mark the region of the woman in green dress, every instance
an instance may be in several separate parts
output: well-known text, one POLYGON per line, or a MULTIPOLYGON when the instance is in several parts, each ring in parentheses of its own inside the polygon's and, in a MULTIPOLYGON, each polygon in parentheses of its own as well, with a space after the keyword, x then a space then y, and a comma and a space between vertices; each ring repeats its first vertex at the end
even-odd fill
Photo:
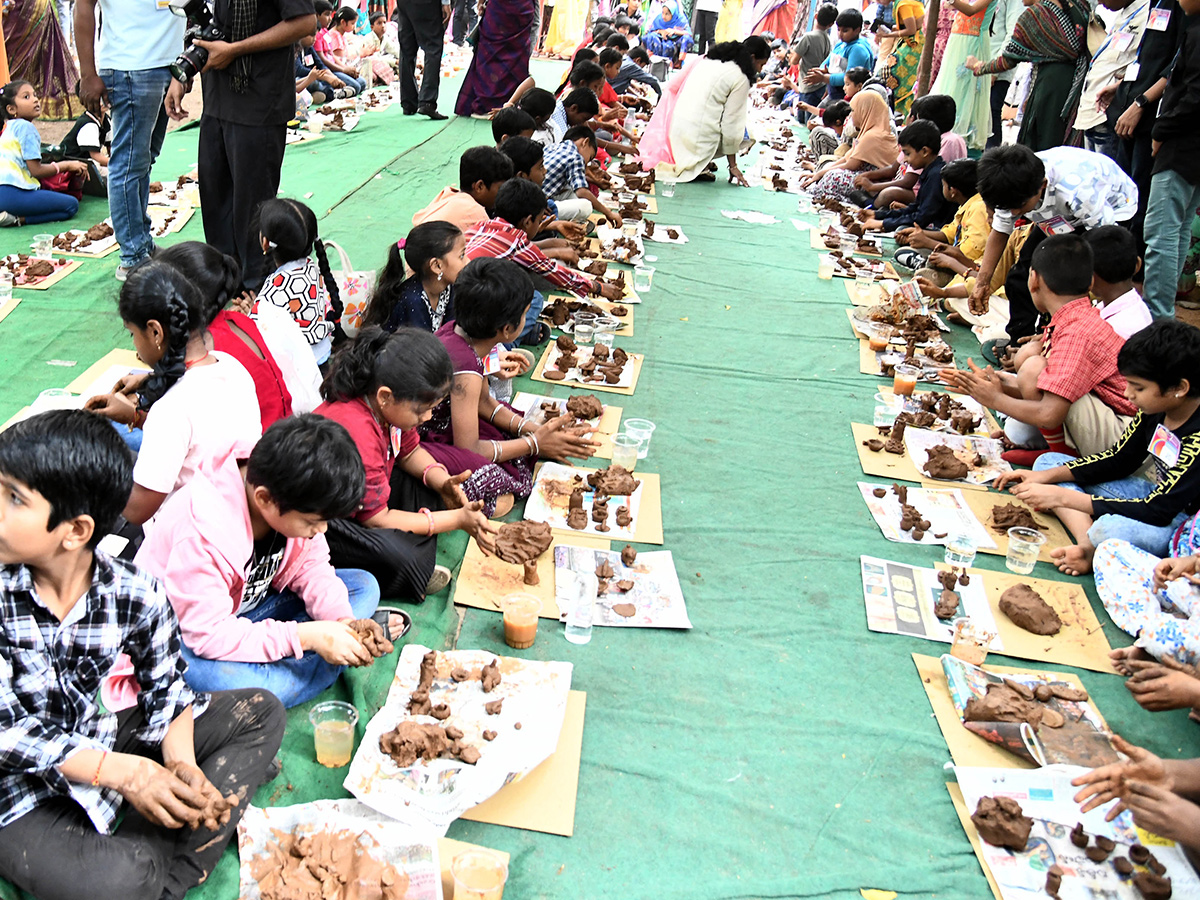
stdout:
POLYGON ((969 149, 983 151, 991 133, 990 78, 974 78, 965 65, 966 60, 989 55, 989 33, 998 4, 996 0, 948 0, 956 11, 951 34, 946 45, 941 69, 931 93, 950 95, 956 102, 956 112, 954 132, 963 137, 969 149))

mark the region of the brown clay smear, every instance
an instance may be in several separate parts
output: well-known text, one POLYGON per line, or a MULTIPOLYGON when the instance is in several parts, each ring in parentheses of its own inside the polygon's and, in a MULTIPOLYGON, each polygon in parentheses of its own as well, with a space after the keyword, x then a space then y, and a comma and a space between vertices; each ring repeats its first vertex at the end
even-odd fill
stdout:
POLYGON ((509 523, 501 526, 495 540, 495 552, 497 557, 503 561, 515 565, 520 565, 537 558, 548 549, 552 541, 552 532, 550 526, 546 523, 523 520, 518 522, 509 523))
POLYGON ((321 832, 301 837, 275 831, 276 840, 268 842, 266 854, 251 861, 250 874, 258 884, 262 900, 391 900, 402 900, 408 892, 409 880, 408 874, 374 858, 360 843, 360 835, 346 829, 335 833, 321 832))

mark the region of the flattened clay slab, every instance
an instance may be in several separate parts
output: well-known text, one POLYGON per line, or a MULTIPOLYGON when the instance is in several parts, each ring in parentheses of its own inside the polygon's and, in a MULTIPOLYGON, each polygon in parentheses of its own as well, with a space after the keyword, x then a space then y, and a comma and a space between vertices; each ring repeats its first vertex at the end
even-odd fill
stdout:
POLYGON ((1040 635, 1055 635, 1061 630, 1063 622, 1053 608, 1035 591, 1028 584, 1017 584, 1002 593, 999 603, 1000 610, 1015 624, 1029 632, 1040 635))

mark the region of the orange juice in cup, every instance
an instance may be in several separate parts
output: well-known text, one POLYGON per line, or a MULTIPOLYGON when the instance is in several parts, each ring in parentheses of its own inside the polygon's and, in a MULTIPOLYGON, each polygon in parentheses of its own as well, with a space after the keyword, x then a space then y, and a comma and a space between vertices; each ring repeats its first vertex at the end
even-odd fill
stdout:
POLYGON ((516 593, 507 596, 501 601, 505 642, 511 647, 518 649, 525 649, 533 645, 536 637, 539 616, 542 604, 536 596, 526 593, 516 593))
POLYGON ((453 900, 502 900, 507 874, 507 866, 499 856, 486 850, 468 850, 455 857, 450 867, 454 883, 453 900))
POLYGON ((905 365, 896 365, 894 372, 893 395, 912 395, 915 391, 920 372, 918 366, 905 365))

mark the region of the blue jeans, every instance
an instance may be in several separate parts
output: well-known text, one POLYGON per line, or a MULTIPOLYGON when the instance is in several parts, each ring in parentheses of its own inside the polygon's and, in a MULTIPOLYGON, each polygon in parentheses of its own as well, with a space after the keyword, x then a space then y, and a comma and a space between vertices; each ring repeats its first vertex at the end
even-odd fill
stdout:
POLYGON ((362 93, 366 87, 366 81, 341 72, 335 72, 335 74, 342 83, 353 91, 355 95, 362 93))
MULTIPOLYGON (((1181 511, 1168 526, 1155 526, 1124 516, 1108 514, 1097 517, 1086 535, 1095 548, 1108 539, 1121 539, 1157 556, 1165 556, 1172 536, 1188 515, 1181 511)), ((1149 495, 1156 486, 1146 478, 1130 477, 1084 487, 1072 482, 1062 483, 1060 486, 1108 499, 1140 499, 1149 495)), ((1034 471, 1042 471, 1063 465, 1075 458, 1065 454, 1049 452, 1042 455, 1034 462, 1034 471)))
MULTIPOLYGON (((277 697, 289 708, 311 700, 334 683, 344 667, 328 663, 314 651, 308 651, 299 659, 291 657, 270 663, 251 663, 205 659, 197 656, 184 646, 181 651, 188 665, 185 680, 195 690, 206 692, 252 688, 266 689, 277 697)), ((293 592, 271 589, 260 604, 243 617, 254 623, 265 620, 311 622, 301 598, 293 592)), ((375 612, 380 598, 379 586, 373 575, 358 569, 337 569, 336 574, 346 584, 349 594, 349 602, 355 618, 368 618, 375 612)))
POLYGON ((113 229, 120 246, 120 264, 130 268, 148 258, 152 251, 151 220, 147 212, 151 168, 161 149, 169 120, 164 109, 164 98, 172 77, 166 67, 134 71, 103 69, 98 72, 106 86, 111 107, 112 142, 107 189, 113 229))
POLYGON ((0 211, 8 212, 24 220, 25 224, 33 225, 69 219, 74 216, 78 209, 78 201, 72 196, 43 188, 28 190, 9 185, 0 185, 0 211))
POLYGON ((139 452, 143 439, 143 431, 139 428, 130 428, 129 426, 110 420, 111 424, 121 437, 130 451, 136 454, 139 452))
POLYGON ((1144 236, 1146 245, 1145 264, 1144 299, 1154 318, 1175 318, 1175 298, 1179 280, 1190 243, 1191 223, 1200 204, 1200 185, 1192 184, 1177 171, 1168 170, 1154 173, 1144 222, 1144 236))

